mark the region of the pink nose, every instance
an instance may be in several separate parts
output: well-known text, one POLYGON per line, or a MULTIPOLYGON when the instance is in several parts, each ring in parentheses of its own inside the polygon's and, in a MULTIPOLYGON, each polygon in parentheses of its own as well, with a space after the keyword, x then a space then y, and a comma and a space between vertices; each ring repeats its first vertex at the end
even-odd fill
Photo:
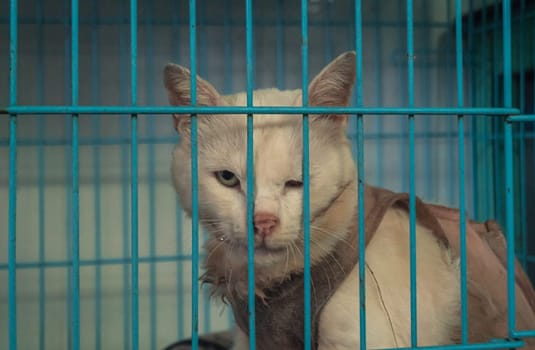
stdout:
POLYGON ((263 212, 259 212, 254 215, 255 234, 259 234, 263 236, 267 236, 272 234, 279 222, 279 218, 273 214, 263 212))

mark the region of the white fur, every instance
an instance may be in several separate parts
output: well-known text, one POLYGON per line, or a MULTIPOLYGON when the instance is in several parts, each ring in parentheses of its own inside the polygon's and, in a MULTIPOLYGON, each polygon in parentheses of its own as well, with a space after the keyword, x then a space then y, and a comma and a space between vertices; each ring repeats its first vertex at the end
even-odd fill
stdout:
MULTIPOLYGON (((208 257, 205 264, 226 280, 220 294, 229 288, 246 292, 246 207, 246 116, 198 115, 198 152, 199 212, 201 221, 212 234, 212 239, 207 242, 208 257), (236 174, 240 181, 239 188, 224 187, 214 176, 214 171, 227 170, 236 174), (225 241, 217 240, 223 234, 225 241)), ((280 251, 255 251, 255 278, 258 292, 286 278, 291 272, 303 270, 302 239, 302 190, 284 186, 288 180, 301 180, 302 140, 302 120, 299 116, 279 115, 254 115, 254 136, 255 212, 268 212, 280 218, 280 225, 265 241, 268 248, 280 248, 280 251)), ((346 116, 310 116, 310 158, 311 260, 313 264, 330 252, 339 241, 345 239, 354 220, 356 201, 356 172, 345 130, 346 116)), ((366 279, 367 347, 410 346, 409 267, 408 216, 402 212, 390 210, 366 251, 366 260, 369 266, 366 279), (386 309, 393 324, 386 318, 386 309), (372 279, 371 270, 377 281, 372 279)), ((447 341, 451 325, 455 324, 458 305, 458 270, 446 251, 442 251, 430 233, 418 226, 418 285, 419 345, 436 345, 447 341)), ((320 318, 319 332, 320 350, 357 348, 359 343, 358 265, 340 287, 326 306, 320 318)), ((348 103, 354 78, 354 54, 347 53, 340 56, 322 71, 309 85, 310 105, 344 105, 348 103)), ((185 211, 191 213, 191 189, 189 116, 175 116, 175 128, 181 133, 181 141, 173 154, 173 181, 185 211)), ((165 80, 171 104, 189 104, 189 70, 170 64, 165 71, 165 80)), ((301 105, 301 92, 268 89, 254 91, 254 106, 301 105)), ((245 105, 245 93, 222 97, 208 82, 198 78, 199 100, 202 104, 245 105)), ((238 329, 235 350, 248 349, 247 336, 238 329)))
MULTIPOLYGON (((411 322, 410 302, 409 218, 406 212, 392 209, 387 214, 366 250, 366 260, 368 267, 366 271, 366 326, 367 348, 410 347, 411 322)), ((459 273, 458 264, 452 261, 450 255, 438 245, 432 233, 417 225, 417 272, 418 346, 427 346, 445 344, 449 343, 452 327, 458 323, 459 291, 459 273)), ((358 264, 325 307, 320 319, 320 350, 335 349, 357 349, 360 345, 358 270, 358 264)))

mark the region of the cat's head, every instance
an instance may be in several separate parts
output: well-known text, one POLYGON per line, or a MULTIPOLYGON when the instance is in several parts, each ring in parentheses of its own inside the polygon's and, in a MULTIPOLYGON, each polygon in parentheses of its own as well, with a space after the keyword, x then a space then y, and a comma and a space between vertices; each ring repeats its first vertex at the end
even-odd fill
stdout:
MULTIPOLYGON (((276 274, 277 269, 296 270, 302 263, 303 238, 302 211, 302 115, 254 115, 254 192, 255 266, 259 272, 276 274)), ((207 247, 213 259, 218 259, 221 266, 234 269, 247 264, 247 117, 242 115, 198 115, 198 205, 201 223, 212 235, 207 247)), ((346 134, 348 115, 309 115, 310 164, 311 257, 315 261, 332 249, 337 240, 345 238, 348 218, 353 211, 355 198, 354 191, 355 168, 346 134), (344 195, 350 187, 352 196, 344 195)), ((348 106, 355 77, 355 53, 348 52, 341 55, 322 70, 309 85, 309 106, 348 106)), ((172 178, 184 209, 191 214, 191 117, 187 115, 174 115, 174 125, 180 136, 180 142, 173 155, 172 178)), ((171 105, 188 106, 191 102, 189 69, 169 63, 164 69, 164 80, 171 105)), ((208 82, 197 76, 197 106, 246 106, 246 93, 223 96, 208 82)), ((302 106, 301 90, 280 91, 276 89, 254 91, 254 106, 302 106)))

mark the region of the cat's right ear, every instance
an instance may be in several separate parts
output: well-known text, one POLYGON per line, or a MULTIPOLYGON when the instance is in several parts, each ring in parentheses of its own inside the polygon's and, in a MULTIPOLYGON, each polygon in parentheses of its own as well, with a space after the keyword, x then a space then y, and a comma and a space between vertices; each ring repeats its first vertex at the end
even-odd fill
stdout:
MULTIPOLYGON (((176 64, 168 63, 164 69, 164 84, 168 93, 169 103, 174 106, 191 106, 191 73, 189 69, 176 64)), ((196 106, 212 106, 223 105, 223 101, 220 95, 212 85, 198 76, 196 77, 197 93, 197 97, 196 106)), ((173 114, 174 129, 182 135, 189 135, 190 131, 190 115, 184 114, 173 114)))

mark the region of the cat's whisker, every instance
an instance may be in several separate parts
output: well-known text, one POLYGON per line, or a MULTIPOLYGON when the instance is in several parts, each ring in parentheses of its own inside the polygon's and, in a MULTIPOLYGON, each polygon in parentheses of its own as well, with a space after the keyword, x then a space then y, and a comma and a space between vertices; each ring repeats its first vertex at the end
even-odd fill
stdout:
POLYGON ((311 243, 316 245, 319 249, 326 253, 326 255, 325 256, 334 261, 338 266, 343 273, 345 270, 340 263, 336 257, 332 255, 332 252, 328 250, 324 247, 322 246, 321 242, 319 242, 313 238, 311 236, 311 243))
POLYGON ((311 229, 325 234, 337 240, 337 242, 341 242, 348 245, 349 247, 353 247, 353 246, 350 241, 346 238, 345 237, 341 237, 339 233, 335 231, 331 231, 323 228, 311 225, 311 229))
POLYGON ((217 250, 224 244, 225 244, 225 241, 218 241, 218 243, 211 249, 209 253, 205 259, 207 260, 211 259, 210 258, 215 252, 217 250))

